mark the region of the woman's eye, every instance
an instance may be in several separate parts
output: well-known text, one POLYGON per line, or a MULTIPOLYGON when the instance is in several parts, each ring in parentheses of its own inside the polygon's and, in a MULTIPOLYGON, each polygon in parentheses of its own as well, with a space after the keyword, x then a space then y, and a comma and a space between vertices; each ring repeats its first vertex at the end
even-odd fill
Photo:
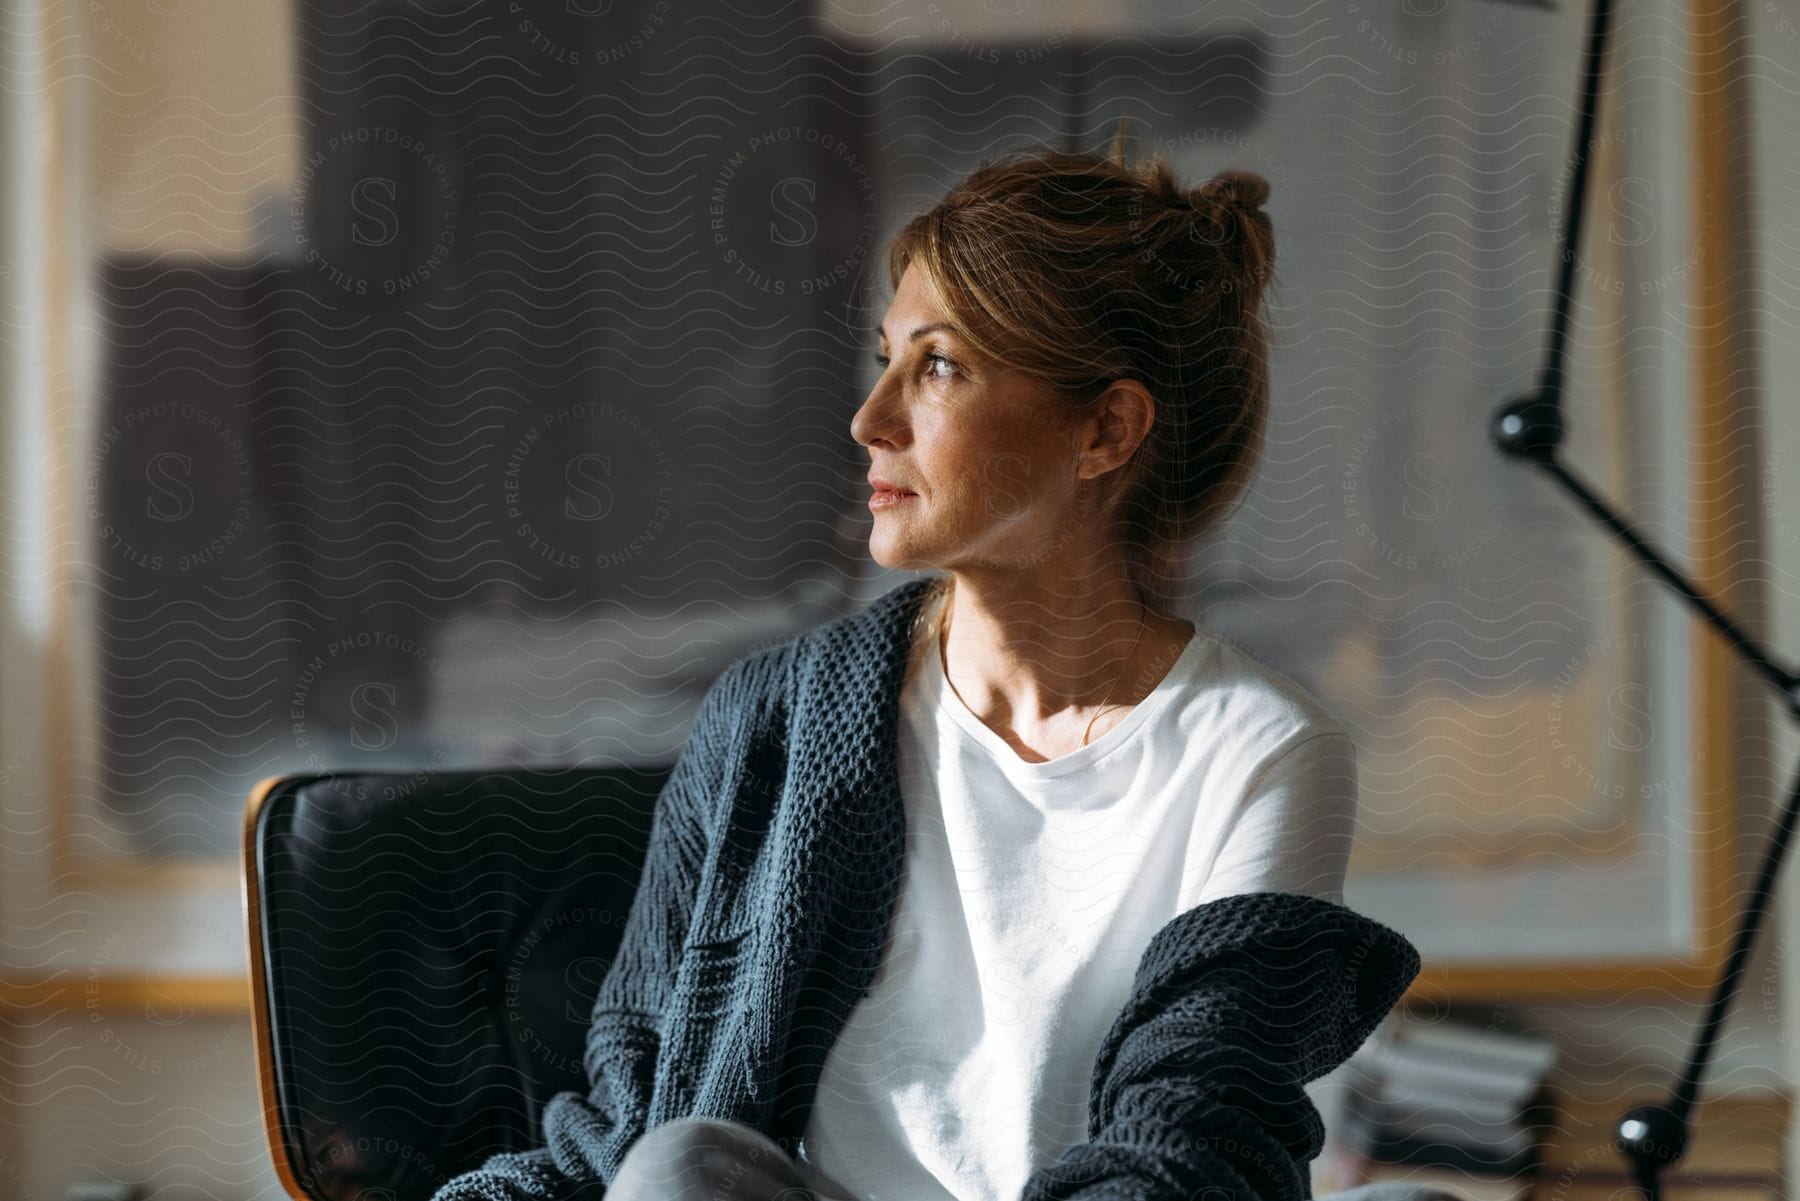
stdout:
MULTIPOLYGON (((927 362, 940 365, 947 370, 933 376, 938 379, 947 379, 952 377, 958 369, 957 364, 946 356, 940 353, 933 352, 925 356, 927 362)), ((886 355, 876 354, 873 360, 884 370, 891 364, 891 358, 886 355)))

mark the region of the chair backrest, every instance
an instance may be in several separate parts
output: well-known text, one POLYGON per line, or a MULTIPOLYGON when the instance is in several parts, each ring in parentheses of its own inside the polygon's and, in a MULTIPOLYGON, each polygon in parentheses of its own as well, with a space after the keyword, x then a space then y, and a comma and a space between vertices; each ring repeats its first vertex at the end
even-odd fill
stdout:
POLYGON ((448 1178, 497 1152, 541 1145, 540 1111, 557 1091, 588 1089, 582 1057, 593 998, 616 950, 643 864, 654 805, 669 767, 291 775, 262 782, 245 813, 244 872, 258 1062, 265 1122, 278 1174, 291 1195, 316 1201, 377 1197, 387 1201, 425 1199, 448 1178))

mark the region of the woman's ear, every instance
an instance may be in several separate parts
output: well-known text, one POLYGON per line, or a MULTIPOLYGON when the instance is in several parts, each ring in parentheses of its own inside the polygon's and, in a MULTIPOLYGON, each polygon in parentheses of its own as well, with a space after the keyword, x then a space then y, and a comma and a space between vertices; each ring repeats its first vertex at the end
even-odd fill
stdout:
POLYGON ((1092 415, 1080 425, 1084 443, 1078 450, 1080 478, 1090 479, 1115 470, 1127 463, 1147 436, 1154 422, 1155 402, 1143 384, 1135 380, 1121 379, 1112 382, 1095 402, 1092 415))

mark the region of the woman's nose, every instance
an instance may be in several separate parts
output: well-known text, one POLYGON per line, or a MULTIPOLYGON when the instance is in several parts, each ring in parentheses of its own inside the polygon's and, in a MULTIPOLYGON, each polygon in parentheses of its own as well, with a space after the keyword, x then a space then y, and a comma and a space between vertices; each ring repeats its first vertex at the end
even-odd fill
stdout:
POLYGON ((890 398, 886 396, 882 385, 878 382, 853 416, 851 424, 851 435, 856 442, 867 447, 879 439, 891 439, 895 428, 895 416, 890 398))

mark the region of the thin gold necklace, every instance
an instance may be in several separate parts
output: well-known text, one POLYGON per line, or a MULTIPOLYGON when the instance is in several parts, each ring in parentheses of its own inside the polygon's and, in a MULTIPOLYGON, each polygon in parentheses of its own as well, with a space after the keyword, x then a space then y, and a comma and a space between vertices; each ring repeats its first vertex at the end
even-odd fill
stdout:
MULTIPOLYGON (((1101 705, 1087 725, 1080 746, 1086 747, 1094 723, 1107 708, 1141 639, 1147 620, 1147 607, 1140 608, 1140 622, 1131 648, 1124 659, 1109 691, 1101 705)), ((948 597, 943 601, 946 611, 939 623, 939 638, 940 664, 946 682, 960 702, 961 695, 949 677, 947 662, 948 597)), ((964 707, 968 709, 967 702, 963 701, 964 707)))
POLYGON ((1147 608, 1140 611, 1140 623, 1131 649, 1121 664, 1120 669, 1101 707, 1090 721, 1085 729, 1081 746, 1085 747, 1094 722, 1107 708, 1113 694, 1140 642, 1146 622, 1147 608))

